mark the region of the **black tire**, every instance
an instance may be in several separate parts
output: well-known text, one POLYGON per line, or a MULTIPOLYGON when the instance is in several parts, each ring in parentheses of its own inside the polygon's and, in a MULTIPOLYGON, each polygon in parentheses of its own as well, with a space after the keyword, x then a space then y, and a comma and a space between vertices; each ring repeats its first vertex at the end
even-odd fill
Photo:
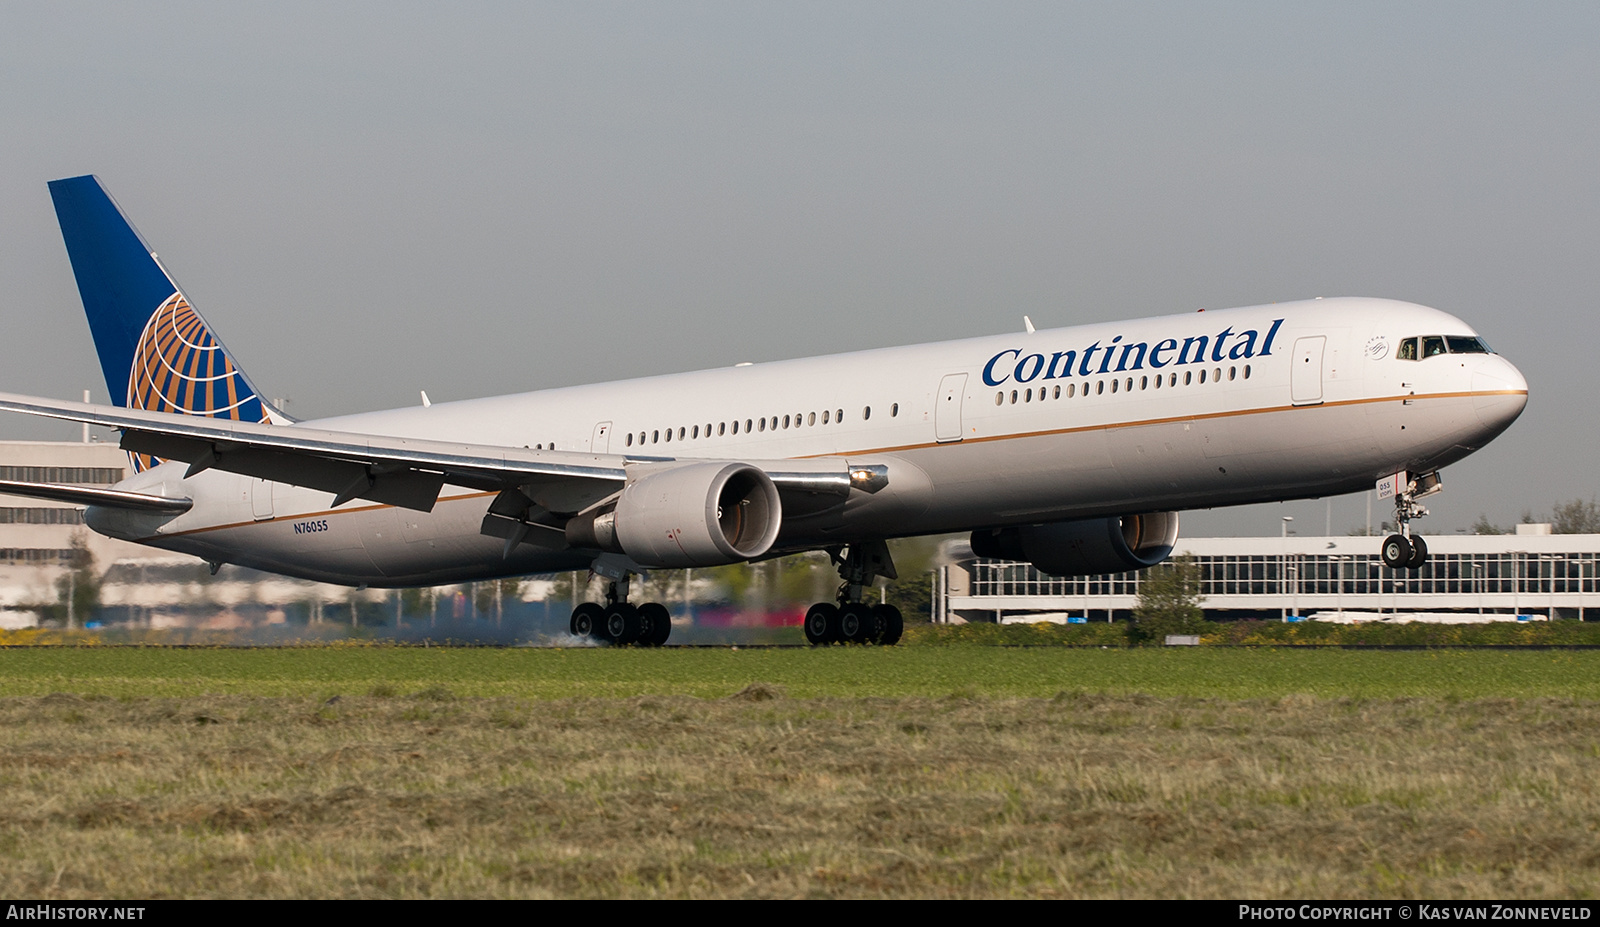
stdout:
POLYGON ((1405 566, 1413 571, 1418 570, 1427 563, 1428 555, 1428 549, 1424 539, 1419 536, 1410 537, 1411 552, 1405 566))
POLYGON ((886 603, 876 606, 873 611, 878 618, 878 633, 875 642, 885 646, 892 646, 898 643, 903 633, 904 625, 902 614, 899 609, 886 603))
POLYGON ((618 645, 628 645, 636 642, 639 636, 640 626, 637 609, 632 605, 625 603, 618 603, 605 610, 604 638, 618 645))
POLYGON ((1397 534, 1388 537, 1384 540, 1381 550, 1381 558, 1384 565, 1392 569, 1401 569, 1406 567, 1411 557, 1412 547, 1405 537, 1397 534))
POLYGON ((879 623, 871 606, 861 603, 851 603, 843 606, 839 611, 839 639, 847 643, 863 644, 875 638, 879 623))
POLYGON ((816 603, 808 609, 804 622, 804 631, 808 642, 815 646, 829 644, 836 641, 839 622, 838 608, 831 603, 816 603))
POLYGON ((666 642, 671 630, 671 617, 666 607, 658 603, 650 602, 639 605, 637 612, 640 629, 638 643, 647 646, 660 646, 666 642))
POLYGON ((569 630, 574 637, 586 639, 597 637, 604 615, 604 611, 599 605, 589 602, 583 602, 574 608, 569 624, 569 630))

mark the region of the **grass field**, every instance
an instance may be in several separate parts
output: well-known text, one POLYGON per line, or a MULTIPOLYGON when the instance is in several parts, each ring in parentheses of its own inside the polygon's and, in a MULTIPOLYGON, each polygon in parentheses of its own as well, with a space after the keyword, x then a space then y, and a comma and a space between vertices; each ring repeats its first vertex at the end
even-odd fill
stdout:
POLYGON ((792 697, 935 697, 959 694, 992 697, 1052 697, 1061 692, 1228 698, 1273 698, 1296 693, 1324 697, 1557 697, 1600 700, 1600 651, 1321 651, 1278 649, 1008 649, 981 647, 672 650, 579 648, 435 648, 360 646, 268 649, 28 648, 0 650, 0 696, 68 694, 161 697, 206 695, 321 696, 362 694, 379 685, 404 693, 441 686, 460 696, 546 699, 680 695, 718 699, 756 681, 782 685, 792 697))
POLYGON ((0 654, 0 891, 14 897, 1100 897, 1590 897, 1600 892, 1600 656, 1595 652, 1026 650, 960 647, 757 651, 471 650, 359 647, 260 650, 16 649, 0 654))

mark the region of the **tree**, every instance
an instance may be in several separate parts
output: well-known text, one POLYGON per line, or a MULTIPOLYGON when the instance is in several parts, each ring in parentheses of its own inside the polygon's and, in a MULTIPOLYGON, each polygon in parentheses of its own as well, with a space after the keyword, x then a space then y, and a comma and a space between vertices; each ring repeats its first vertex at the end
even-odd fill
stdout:
POLYGON ((929 622, 931 615, 934 583, 937 573, 931 570, 908 575, 902 573, 900 579, 889 582, 886 588, 887 602, 900 610, 904 619, 909 622, 929 622))
POLYGON ((1128 627, 1130 642, 1137 644, 1162 644, 1167 635, 1198 635, 1205 631, 1204 616, 1199 604, 1202 600, 1200 570, 1190 555, 1186 554, 1151 568, 1141 577, 1139 599, 1128 627))
POLYGON ((1575 499, 1567 503, 1555 505, 1551 520, 1553 534, 1587 534, 1600 533, 1600 505, 1592 498, 1586 502, 1580 499, 1575 499))
POLYGON ((100 583, 94 557, 88 546, 87 537, 81 530, 72 535, 66 565, 68 569, 57 581, 58 598, 57 609, 69 628, 77 627, 81 623, 81 619, 91 615, 99 608, 100 583))
POLYGON ((1470 530, 1472 534, 1485 536, 1490 535, 1502 535, 1510 533, 1507 529, 1502 528, 1491 523, 1487 518, 1486 514, 1481 513, 1476 522, 1472 525, 1470 530))

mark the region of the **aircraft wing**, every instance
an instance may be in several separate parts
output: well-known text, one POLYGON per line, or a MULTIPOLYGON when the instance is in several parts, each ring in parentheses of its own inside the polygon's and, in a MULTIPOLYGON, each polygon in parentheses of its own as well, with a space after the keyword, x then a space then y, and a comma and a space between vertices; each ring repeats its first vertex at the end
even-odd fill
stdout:
MULTIPOLYGON (((267 424, 124 408, 0 393, 0 410, 121 429, 120 446, 125 450, 188 463, 187 477, 211 468, 334 493, 334 507, 356 498, 430 512, 444 484, 497 492, 515 490, 550 513, 573 514, 621 490, 627 481, 627 456, 467 444, 267 424)), ((814 505, 824 497, 842 499, 852 487, 852 472, 842 459, 757 462, 785 497, 805 497, 814 505)), ((864 471, 855 484, 871 483, 873 475, 864 471)), ((672 458, 647 458, 654 463, 672 458)))
POLYGON ((551 511, 573 511, 621 489, 627 476, 620 456, 453 443, 285 426, 103 406, 0 393, 0 410, 87 423, 120 429, 122 449, 189 463, 188 476, 212 468, 335 493, 335 506, 357 498, 429 512, 445 483, 490 491, 519 487, 547 487, 551 511))

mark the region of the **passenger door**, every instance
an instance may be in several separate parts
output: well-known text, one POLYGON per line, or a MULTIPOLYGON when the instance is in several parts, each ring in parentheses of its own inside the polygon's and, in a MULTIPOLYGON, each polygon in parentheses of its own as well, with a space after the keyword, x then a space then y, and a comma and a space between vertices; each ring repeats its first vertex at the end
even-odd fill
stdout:
POLYGON ((935 415, 936 440, 940 443, 954 442, 962 440, 963 434, 962 409, 967 373, 945 375, 942 380, 936 402, 935 415))
POLYGON ((1310 336, 1297 339, 1294 346, 1291 373, 1291 398, 1294 405, 1316 404, 1322 402, 1323 392, 1322 373, 1326 336, 1310 336))

